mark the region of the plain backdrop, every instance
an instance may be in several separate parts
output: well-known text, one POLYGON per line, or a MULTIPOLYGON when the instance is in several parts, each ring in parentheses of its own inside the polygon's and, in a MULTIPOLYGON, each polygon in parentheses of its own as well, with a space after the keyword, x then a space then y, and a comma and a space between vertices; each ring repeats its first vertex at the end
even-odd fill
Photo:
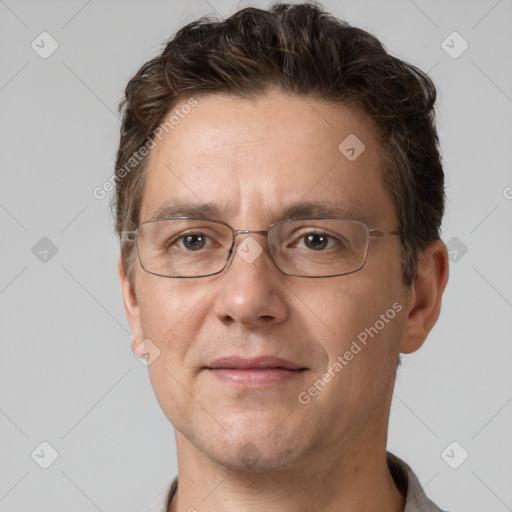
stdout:
MULTIPOLYGON (((116 109, 128 79, 184 24, 204 14, 227 16, 243 5, 268 6, 268 2, 194 1, 0 0, 0 132, 1 148, 0 225, 0 306, 2 345, 0 364, 0 511, 142 511, 154 501, 177 472, 173 430, 156 403, 145 368, 131 353, 129 328, 124 317, 115 265, 118 249, 106 198, 98 201, 92 192, 112 175, 120 125, 116 109)), ((512 511, 512 375, 512 271, 512 67, 512 1, 334 0, 322 2, 326 10, 378 35, 390 52, 428 71, 439 89, 438 120, 449 199, 442 232, 451 252, 451 274, 440 320, 419 353, 403 357, 392 407, 388 448, 412 466, 429 496, 446 511, 512 511)))

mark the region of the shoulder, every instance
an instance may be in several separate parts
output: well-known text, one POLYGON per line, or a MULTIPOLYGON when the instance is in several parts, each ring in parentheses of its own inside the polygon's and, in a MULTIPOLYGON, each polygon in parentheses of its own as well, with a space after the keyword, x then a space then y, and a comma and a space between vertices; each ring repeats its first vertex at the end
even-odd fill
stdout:
POLYGON ((143 512, 167 512, 169 504, 177 489, 178 478, 177 477, 168 485, 167 485, 162 493, 152 506, 143 512))
POLYGON ((388 452, 387 455, 387 461, 389 469, 397 487, 406 497, 404 512, 445 512, 428 498, 418 479, 412 470, 403 460, 388 452))

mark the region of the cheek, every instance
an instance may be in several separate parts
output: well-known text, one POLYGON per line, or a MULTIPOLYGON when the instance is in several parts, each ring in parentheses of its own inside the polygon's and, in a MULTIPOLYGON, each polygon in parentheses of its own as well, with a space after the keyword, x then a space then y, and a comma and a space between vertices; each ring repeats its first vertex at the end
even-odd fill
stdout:
POLYGON ((326 327, 322 343, 329 356, 331 364, 340 357, 349 362, 357 359, 367 365, 377 366, 382 363, 389 367, 393 365, 398 353, 398 347, 404 322, 405 302, 400 273, 391 278, 383 278, 383 272, 378 279, 374 272, 365 272, 334 278, 332 283, 323 283, 315 290, 302 295, 307 298, 307 304, 311 312, 310 317, 315 323, 318 317, 326 327))
POLYGON ((192 283, 183 281, 163 278, 146 274, 141 277, 137 291, 137 298, 140 309, 141 326, 145 336, 161 344, 165 344, 179 335, 183 337, 187 336, 186 332, 198 325, 195 319, 201 309, 201 300, 205 290, 203 285, 202 293, 198 286, 192 283))
MULTIPOLYGON (((323 395, 319 402, 330 403, 333 410, 337 410, 341 414, 376 410, 385 402, 393 383, 399 352, 399 343, 403 328, 406 308, 399 295, 392 290, 378 287, 374 281, 365 283, 359 279, 358 286, 349 284, 330 294, 322 294, 322 317, 335 334, 320 340, 328 355, 328 362, 311 380, 311 386, 320 389, 326 388, 326 392, 317 393, 323 395)), ((314 394, 316 389, 309 388, 314 394)))
POLYGON ((188 282, 185 287, 182 281, 170 280, 149 276, 148 280, 140 283, 138 299, 140 308, 141 324, 144 337, 156 345, 159 352, 158 356, 148 368, 150 379, 158 400, 163 410, 170 413, 167 409, 174 402, 174 408, 182 410, 184 403, 180 384, 189 390, 193 385, 191 378, 194 370, 189 362, 197 359, 197 349, 196 345, 201 327, 204 323, 204 317, 208 309, 208 296, 204 297, 205 290, 203 285, 202 294, 195 283, 188 282))
POLYGON ((148 367, 148 372, 155 395, 162 409, 168 418, 176 421, 176 418, 187 417, 187 409, 190 405, 188 399, 189 395, 182 390, 186 389, 190 393, 194 394, 194 383, 191 379, 194 370, 188 362, 193 356, 198 333, 203 322, 206 300, 200 300, 204 295, 204 286, 201 294, 194 284, 189 281, 186 286, 180 281, 149 276, 146 281, 141 280, 138 292, 138 301, 140 308, 141 324, 144 337, 150 340, 158 347, 159 355, 148 367))

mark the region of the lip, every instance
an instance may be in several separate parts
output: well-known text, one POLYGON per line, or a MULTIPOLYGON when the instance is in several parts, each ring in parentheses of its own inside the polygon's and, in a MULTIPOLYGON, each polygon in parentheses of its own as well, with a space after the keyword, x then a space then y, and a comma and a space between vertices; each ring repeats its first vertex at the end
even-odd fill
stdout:
POLYGON ((207 367, 209 369, 236 369, 240 370, 259 369, 273 369, 296 370, 307 369, 302 366, 281 358, 270 356, 262 356, 254 358, 245 358, 233 356, 213 360, 207 367))
POLYGON ((289 361, 280 358, 269 356, 263 356, 261 357, 248 359, 239 357, 230 357, 218 359, 210 363, 206 368, 214 376, 223 381, 242 388, 260 388, 269 387, 279 383, 295 379, 303 373, 307 368, 289 361))

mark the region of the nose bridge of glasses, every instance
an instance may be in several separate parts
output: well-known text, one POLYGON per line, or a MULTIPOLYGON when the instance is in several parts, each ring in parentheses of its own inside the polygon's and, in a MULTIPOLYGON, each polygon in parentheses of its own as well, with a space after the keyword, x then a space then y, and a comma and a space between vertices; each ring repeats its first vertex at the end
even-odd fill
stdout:
POLYGON ((268 232, 268 230, 233 230, 233 236, 235 237, 240 234, 257 234, 266 236, 268 232))
MULTIPOLYGON (((231 252, 232 252, 234 248, 237 244, 236 237, 239 235, 259 235, 264 236, 267 240, 268 230, 236 230, 232 229, 233 237, 232 241, 231 252)), ((243 243, 243 237, 241 242, 238 243, 243 243)))

